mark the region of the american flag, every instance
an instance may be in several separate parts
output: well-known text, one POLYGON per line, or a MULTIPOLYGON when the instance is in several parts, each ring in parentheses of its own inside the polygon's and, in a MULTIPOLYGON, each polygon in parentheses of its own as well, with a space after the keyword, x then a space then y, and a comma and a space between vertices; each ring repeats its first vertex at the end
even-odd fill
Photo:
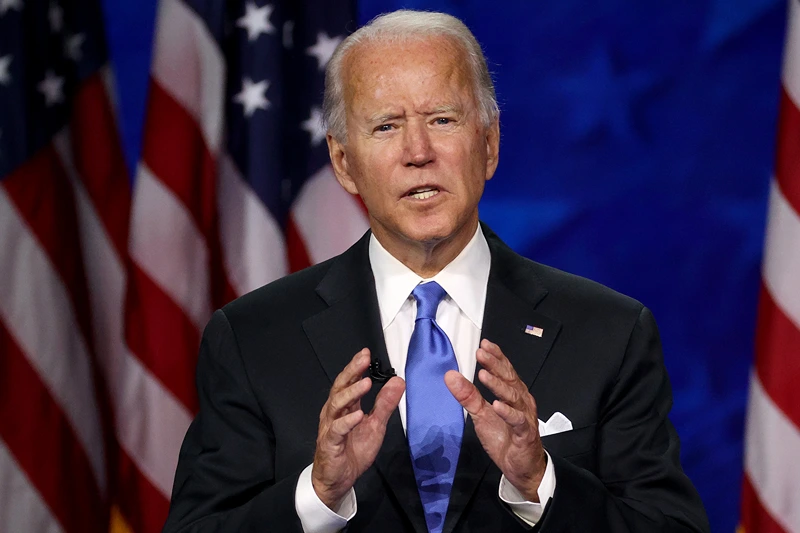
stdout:
POLYGON ((745 472, 742 502, 742 529, 748 533, 800 533, 800 387, 800 1, 791 0, 782 79, 776 169, 771 188, 768 222, 757 329, 755 370, 752 375, 745 436, 745 472))
POLYGON ((289 272, 335 255, 357 239, 369 225, 361 204, 338 186, 330 170, 320 115, 324 68, 337 43, 356 26, 353 2, 163 0, 159 3, 142 153, 131 191, 119 144, 99 1, 75 3, 64 0, 0 0, 0 325, 0 531, 159 531, 165 520, 180 443, 196 408, 194 369, 200 333, 212 310, 233 298, 289 272))

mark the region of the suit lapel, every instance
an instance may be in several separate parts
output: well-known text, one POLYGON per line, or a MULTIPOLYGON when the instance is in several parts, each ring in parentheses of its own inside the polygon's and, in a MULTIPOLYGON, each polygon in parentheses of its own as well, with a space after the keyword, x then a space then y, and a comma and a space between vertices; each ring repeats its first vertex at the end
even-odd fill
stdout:
MULTIPOLYGON (((317 293, 328 304, 328 308, 304 321, 303 328, 331 384, 356 353, 366 346, 370 349, 373 359, 378 358, 382 369, 390 368, 390 364, 381 325, 374 280, 368 257, 369 232, 360 241, 336 260, 317 288, 317 293)), ((374 465, 393 494, 394 499, 407 515, 417 531, 426 532, 423 507, 419 496, 411 463, 409 449, 399 414, 396 410, 390 418, 383 444, 374 465)), ((372 388, 362 400, 361 406, 365 413, 370 413, 382 384, 374 382, 372 388)))
MULTIPOLYGON (((561 328, 562 324, 535 310, 538 303, 548 294, 531 269, 531 263, 514 253, 484 225, 483 230, 490 247, 492 258, 481 336, 497 344, 509 359, 520 377, 530 390, 561 328), (526 326, 541 328, 541 337, 526 333, 526 326)), ((445 533, 453 531, 473 494, 491 462, 476 434, 472 419, 467 417, 455 480, 444 528, 445 533)), ((481 365, 477 365, 473 381, 484 398, 490 403, 496 398, 476 377, 481 365)))

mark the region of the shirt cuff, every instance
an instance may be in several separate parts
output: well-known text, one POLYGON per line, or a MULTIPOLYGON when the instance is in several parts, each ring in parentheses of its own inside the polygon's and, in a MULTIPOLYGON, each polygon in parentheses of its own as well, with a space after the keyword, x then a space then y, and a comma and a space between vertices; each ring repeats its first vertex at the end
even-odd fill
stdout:
POLYGON ((547 504, 554 494, 556 483, 555 473, 552 459, 546 451, 547 459, 547 465, 541 482, 537 491, 539 498, 539 503, 527 501, 517 488, 512 485, 503 474, 499 486, 498 494, 501 500, 509 505, 514 514, 529 525, 532 526, 536 525, 541 518, 547 504))
POLYGON ((335 533, 346 527, 348 521, 356 515, 357 507, 355 492, 352 488, 335 510, 331 510, 318 497, 313 487, 311 477, 313 463, 305 468, 299 477, 295 493, 295 508, 302 525, 304 533, 335 533))

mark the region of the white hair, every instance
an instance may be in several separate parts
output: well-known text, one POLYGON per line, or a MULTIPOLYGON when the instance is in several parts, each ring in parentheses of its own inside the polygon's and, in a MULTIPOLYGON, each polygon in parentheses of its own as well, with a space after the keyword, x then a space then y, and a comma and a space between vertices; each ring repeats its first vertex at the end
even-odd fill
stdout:
POLYGON ((346 142, 346 114, 344 98, 343 63, 347 52, 362 42, 398 42, 429 37, 449 37, 466 53, 468 68, 473 84, 473 92, 478 104, 479 117, 487 128, 500 115, 492 79, 482 49, 474 36, 464 23, 455 17, 444 13, 407 10, 399 10, 391 13, 380 15, 350 35, 339 44, 327 65, 325 76, 325 89, 323 105, 323 121, 331 135, 340 142, 346 142))

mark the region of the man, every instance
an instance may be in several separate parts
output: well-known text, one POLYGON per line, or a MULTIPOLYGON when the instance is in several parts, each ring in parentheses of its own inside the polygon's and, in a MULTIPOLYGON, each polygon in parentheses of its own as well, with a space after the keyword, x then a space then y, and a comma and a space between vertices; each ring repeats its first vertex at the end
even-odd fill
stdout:
POLYGON ((204 334, 198 366, 200 412, 187 433, 179 462, 167 531, 513 531, 537 528, 544 532, 705 532, 708 524, 699 498, 680 468, 678 439, 668 419, 671 397, 653 317, 641 304, 596 284, 528 261, 512 252, 478 220, 478 202, 499 161, 499 122, 493 87, 479 45, 461 21, 443 14, 402 11, 380 17, 342 42, 328 65, 325 101, 329 149, 336 178, 348 192, 360 195, 368 209, 371 232, 339 257, 283 279, 243 297, 215 313, 204 334))

